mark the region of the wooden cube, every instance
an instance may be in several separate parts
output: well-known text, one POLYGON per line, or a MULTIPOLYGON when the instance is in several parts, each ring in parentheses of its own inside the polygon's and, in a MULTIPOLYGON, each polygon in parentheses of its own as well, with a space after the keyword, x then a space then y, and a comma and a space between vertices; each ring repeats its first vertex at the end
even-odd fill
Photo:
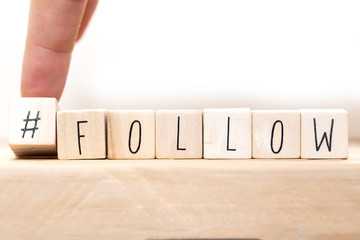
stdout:
POLYGON ((256 110, 252 112, 253 116, 253 158, 300 158, 300 112, 296 110, 256 110))
POLYGON ((318 110, 314 109, 303 109, 301 112, 301 158, 348 158, 348 111, 341 109, 322 109, 318 110))
POLYGON ((225 109, 204 109, 204 158, 209 159, 217 159, 221 158, 232 159, 246 158, 248 159, 252 157, 252 128, 251 109, 243 109, 239 108, 229 109, 223 108, 225 109))
POLYGON ((118 110, 116 111, 109 111, 107 115, 107 129, 108 159, 155 159, 155 114, 154 110, 118 110))
POLYGON ((57 132, 58 154, 58 159, 102 159, 106 158, 106 110, 79 110, 77 111, 59 111, 57 117, 57 132))
POLYGON ((189 158, 198 159, 202 158, 202 144, 203 146, 202 138, 203 132, 202 115, 202 111, 198 110, 160 110, 156 112, 156 158, 184 159, 189 158))
POLYGON ((12 150, 17 156, 38 155, 56 155, 56 120, 57 102, 55 98, 19 98, 13 100, 10 105, 9 114, 9 145, 12 150))

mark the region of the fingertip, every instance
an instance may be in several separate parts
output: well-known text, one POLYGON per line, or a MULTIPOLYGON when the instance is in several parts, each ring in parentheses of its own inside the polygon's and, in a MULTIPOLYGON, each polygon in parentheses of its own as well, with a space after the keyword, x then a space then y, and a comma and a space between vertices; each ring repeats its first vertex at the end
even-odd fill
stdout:
POLYGON ((25 84, 22 84, 21 87, 21 97, 43 97, 56 98, 58 102, 61 98, 62 92, 57 89, 51 89, 44 87, 36 87, 32 86, 30 87, 25 84))
POLYGON ((71 58, 71 53, 61 53, 35 46, 27 48, 24 58, 21 85, 21 93, 22 97, 54 97, 58 100, 60 100, 62 93, 64 89, 71 58))

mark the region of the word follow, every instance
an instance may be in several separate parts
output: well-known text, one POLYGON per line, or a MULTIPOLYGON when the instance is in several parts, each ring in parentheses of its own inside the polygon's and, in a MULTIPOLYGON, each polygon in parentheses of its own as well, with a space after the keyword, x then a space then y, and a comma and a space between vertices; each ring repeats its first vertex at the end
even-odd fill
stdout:
POLYGON ((9 146, 17 156, 38 156, 57 155, 59 159, 201 159, 308 159, 343 159, 348 157, 348 114, 346 110, 340 109, 263 110, 251 110, 247 108, 226 108, 195 110, 105 110, 100 109, 57 111, 57 101, 53 98, 20 98, 13 101, 10 106, 9 123, 9 146))

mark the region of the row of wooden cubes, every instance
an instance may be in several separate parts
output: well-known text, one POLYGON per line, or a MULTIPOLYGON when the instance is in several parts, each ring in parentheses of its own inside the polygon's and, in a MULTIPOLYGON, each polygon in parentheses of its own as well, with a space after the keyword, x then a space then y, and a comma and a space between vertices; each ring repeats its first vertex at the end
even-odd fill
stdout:
POLYGON ((57 103, 55 99, 49 98, 23 98, 14 100, 10 108, 9 145, 17 156, 32 155, 46 155, 57 154, 59 159, 127 159, 185 159, 190 158, 225 159, 274 158, 347 158, 348 152, 348 116, 346 111, 340 109, 324 110, 251 110, 247 108, 190 110, 119 110, 115 111, 95 110, 57 111, 57 103))

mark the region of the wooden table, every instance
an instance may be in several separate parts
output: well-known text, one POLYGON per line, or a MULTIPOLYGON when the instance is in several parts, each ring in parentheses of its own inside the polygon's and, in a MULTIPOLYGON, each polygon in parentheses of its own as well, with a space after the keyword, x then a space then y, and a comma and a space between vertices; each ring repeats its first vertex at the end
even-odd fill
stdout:
POLYGON ((64 161, 44 159, 14 159, 10 150, 4 143, 0 149, 0 239, 167 239, 194 238, 285 239, 289 240, 308 239, 318 240, 341 239, 360 239, 360 142, 352 142, 350 148, 350 156, 348 160, 160 160, 75 160, 64 161))

